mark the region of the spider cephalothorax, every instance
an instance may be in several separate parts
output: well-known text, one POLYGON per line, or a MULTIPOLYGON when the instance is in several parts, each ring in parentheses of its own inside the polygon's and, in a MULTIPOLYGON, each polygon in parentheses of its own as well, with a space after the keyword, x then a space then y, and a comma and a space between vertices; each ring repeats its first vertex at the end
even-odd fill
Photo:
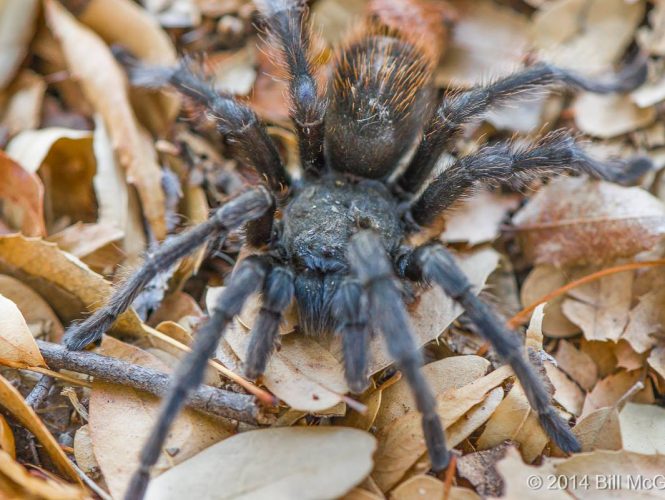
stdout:
POLYGON ((170 425, 191 390, 201 382, 207 358, 213 354, 221 334, 254 291, 262 292, 262 305, 250 335, 245 371, 252 379, 262 374, 278 339, 278 328, 285 310, 295 297, 302 330, 309 334, 335 333, 342 338, 346 379, 352 391, 361 393, 367 385, 368 347, 371 334, 382 334, 393 358, 414 392, 433 469, 440 470, 448 464, 449 456, 434 397, 419 369, 423 359, 411 333, 403 295, 410 285, 429 284, 440 287, 461 305, 498 354, 512 367, 548 435, 565 453, 580 449, 568 426, 550 404, 550 397, 524 353, 519 337, 506 329, 483 302, 479 300, 451 254, 439 243, 412 246, 412 234, 432 225, 445 210, 478 183, 490 181, 523 184, 549 173, 576 172, 619 182, 639 176, 650 165, 646 160, 601 162, 588 157, 567 133, 552 133, 531 144, 521 146, 501 141, 459 158, 433 179, 434 165, 467 121, 482 116, 492 106, 546 85, 563 84, 597 92, 630 90, 645 79, 644 64, 634 64, 612 81, 593 82, 547 64, 538 64, 490 84, 453 94, 436 103, 430 85, 433 52, 392 26, 383 26, 375 17, 339 51, 328 92, 319 91, 308 54, 310 43, 303 2, 292 0, 264 0, 257 2, 272 43, 281 50, 288 73, 292 118, 299 141, 302 175, 297 179, 290 178, 275 147, 254 112, 231 96, 218 93, 186 64, 173 68, 141 66, 127 54, 121 55, 134 84, 157 87, 169 85, 205 107, 225 138, 234 145, 240 159, 256 169, 266 184, 249 190, 222 206, 204 223, 165 242, 120 286, 107 305, 67 332, 67 347, 77 350, 98 339, 160 270, 166 269, 198 247, 237 227, 244 227, 247 245, 256 250, 236 266, 208 321, 198 331, 192 351, 176 371, 157 426, 142 453, 141 464, 128 490, 128 498, 141 497, 170 425), (395 172, 405 153, 416 148, 401 174, 395 172))

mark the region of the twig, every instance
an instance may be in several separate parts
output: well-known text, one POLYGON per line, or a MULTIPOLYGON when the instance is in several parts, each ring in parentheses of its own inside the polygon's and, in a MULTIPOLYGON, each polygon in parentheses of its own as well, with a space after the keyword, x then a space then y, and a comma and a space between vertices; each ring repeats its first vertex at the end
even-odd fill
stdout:
POLYGON ((42 375, 37 383, 25 399, 26 404, 34 409, 38 409, 40 407, 47 396, 52 386, 54 385, 55 379, 47 374, 42 375))
MULTIPOLYGON (((52 369, 65 369, 93 376, 98 380, 132 387, 157 396, 164 396, 168 391, 170 376, 162 372, 118 359, 87 352, 70 351, 58 344, 38 340, 37 343, 43 357, 52 369)), ((202 384, 190 397, 187 403, 189 407, 214 415, 229 418, 252 424, 269 423, 269 419, 256 404, 253 396, 235 393, 202 384)))
POLYGON ((606 276, 622 272, 630 271, 642 268, 665 266, 665 259, 657 259, 659 260, 636 262, 616 266, 598 271, 571 282, 543 296, 531 304, 520 311, 507 322, 507 326, 511 329, 516 328, 525 322, 536 307, 557 297, 566 293, 574 288, 594 281, 606 276))

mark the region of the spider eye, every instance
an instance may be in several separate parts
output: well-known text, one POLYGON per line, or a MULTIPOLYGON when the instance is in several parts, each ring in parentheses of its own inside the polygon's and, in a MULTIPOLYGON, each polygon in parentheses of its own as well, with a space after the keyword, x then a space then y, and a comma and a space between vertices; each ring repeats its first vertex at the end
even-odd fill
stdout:
POLYGON ((373 223, 371 219, 371 218, 364 216, 359 216, 357 222, 359 228, 364 229, 370 229, 374 227, 373 223))

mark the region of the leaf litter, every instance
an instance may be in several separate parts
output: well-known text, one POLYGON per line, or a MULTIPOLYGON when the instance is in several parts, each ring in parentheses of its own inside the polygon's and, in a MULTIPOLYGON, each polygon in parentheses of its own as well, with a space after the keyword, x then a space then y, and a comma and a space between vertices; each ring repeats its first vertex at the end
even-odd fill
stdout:
MULTIPOLYGON (((294 313, 282 328, 281 345, 258 386, 240 378, 247 338, 261 298, 248 305, 222 342, 204 380, 213 387, 261 395, 265 420, 259 425, 229 420, 188 408, 178 420, 161 454, 149 498, 340 498, 351 499, 482 498, 604 498, 599 489, 530 490, 526 479, 605 474, 655 476, 663 471, 665 368, 664 267, 645 264, 665 257, 662 171, 655 171, 634 188, 579 178, 555 179, 530 192, 482 191, 447 215, 441 239, 454 247, 476 290, 492 300, 495 310, 515 314, 513 303, 527 307, 554 293, 555 298, 535 310, 525 344, 540 358, 558 411, 570 422, 583 450, 567 458, 545 437, 510 369, 499 365, 461 310, 435 288, 423 289, 410 309, 411 321, 427 361, 423 372, 435 392, 449 445, 459 454, 457 470, 445 478, 428 475, 428 460, 413 399, 377 337, 372 341, 371 387, 360 396, 347 395, 338 339, 310 339, 299 334, 294 313), (566 284, 594 273, 601 277, 556 295, 566 284), (497 270, 502 264, 514 285, 501 286, 497 270), (602 274, 633 262, 638 264, 620 272, 602 274)), ((185 105, 173 93, 131 89, 109 48, 118 42, 146 61, 171 65, 181 53, 205 52, 207 69, 216 85, 250 100, 288 154, 295 144, 282 98, 285 84, 269 74, 275 69, 268 52, 257 52, 252 3, 246 0, 176 2, 9 0, 0 4, 0 241, 0 493, 14 497, 61 498, 121 497, 144 441, 154 422, 158 399, 129 386, 96 380, 85 373, 50 370, 34 339, 58 342, 67 326, 101 305, 112 289, 160 239, 204 219, 210 209, 254 178, 185 105), (39 387, 51 378, 56 385, 44 391, 39 387)), ((444 24, 410 25, 436 44, 442 56, 434 82, 441 88, 472 85, 506 74, 530 60, 546 60, 589 74, 606 74, 625 61, 633 45, 650 57, 649 82, 627 96, 544 96, 490 114, 484 123, 467 129, 457 148, 472 152, 478 142, 513 133, 520 137, 563 124, 590 136, 590 149, 624 156, 647 155, 662 169, 662 103, 665 99, 665 9, 662 2, 585 0, 442 2, 431 0, 399 0, 405 10, 384 14, 381 1, 318 0, 312 7, 325 42, 318 55, 325 64, 346 27, 368 9, 392 22, 405 22, 410 3, 426 3, 444 24)), ((96 352, 168 373, 182 356, 242 249, 233 234, 217 252, 184 259, 137 315, 132 309, 121 316, 96 352)))

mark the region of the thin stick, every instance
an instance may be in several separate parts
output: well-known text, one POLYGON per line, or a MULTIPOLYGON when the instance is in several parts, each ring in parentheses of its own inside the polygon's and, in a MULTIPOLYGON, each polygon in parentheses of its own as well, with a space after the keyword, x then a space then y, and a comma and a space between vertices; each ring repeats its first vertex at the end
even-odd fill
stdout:
POLYGON ((642 268, 665 266, 665 258, 651 261, 635 262, 612 267, 595 272, 584 277, 571 282, 543 296, 514 315, 507 323, 508 328, 514 329, 527 321, 531 313, 541 304, 556 298, 579 286, 592 282, 606 276, 612 275, 617 273, 630 271, 642 268))
MULTIPOLYGON (((262 403, 268 406, 275 406, 280 402, 275 396, 264 390, 237 374, 227 368, 218 361, 210 359, 207 363, 220 373, 232 381, 236 383, 255 396, 262 403)), ((184 352, 188 352, 192 350, 186 345, 153 328, 147 327, 146 330, 149 334, 184 352)))
POLYGON ((26 404, 36 410, 40 407, 47 396, 51 388, 55 382, 54 378, 49 375, 43 374, 37 383, 25 399, 26 404))
MULTIPOLYGON (((101 381, 132 387, 160 397, 167 393, 170 382, 170 376, 162 372, 114 358, 84 351, 70 351, 58 344, 38 340, 37 343, 43 357, 52 369, 65 369, 90 375, 101 381)), ((202 385, 190 396, 187 405, 195 409, 214 415, 233 419, 255 425, 270 422, 269 416, 262 413, 253 396, 236 393, 202 385)))

